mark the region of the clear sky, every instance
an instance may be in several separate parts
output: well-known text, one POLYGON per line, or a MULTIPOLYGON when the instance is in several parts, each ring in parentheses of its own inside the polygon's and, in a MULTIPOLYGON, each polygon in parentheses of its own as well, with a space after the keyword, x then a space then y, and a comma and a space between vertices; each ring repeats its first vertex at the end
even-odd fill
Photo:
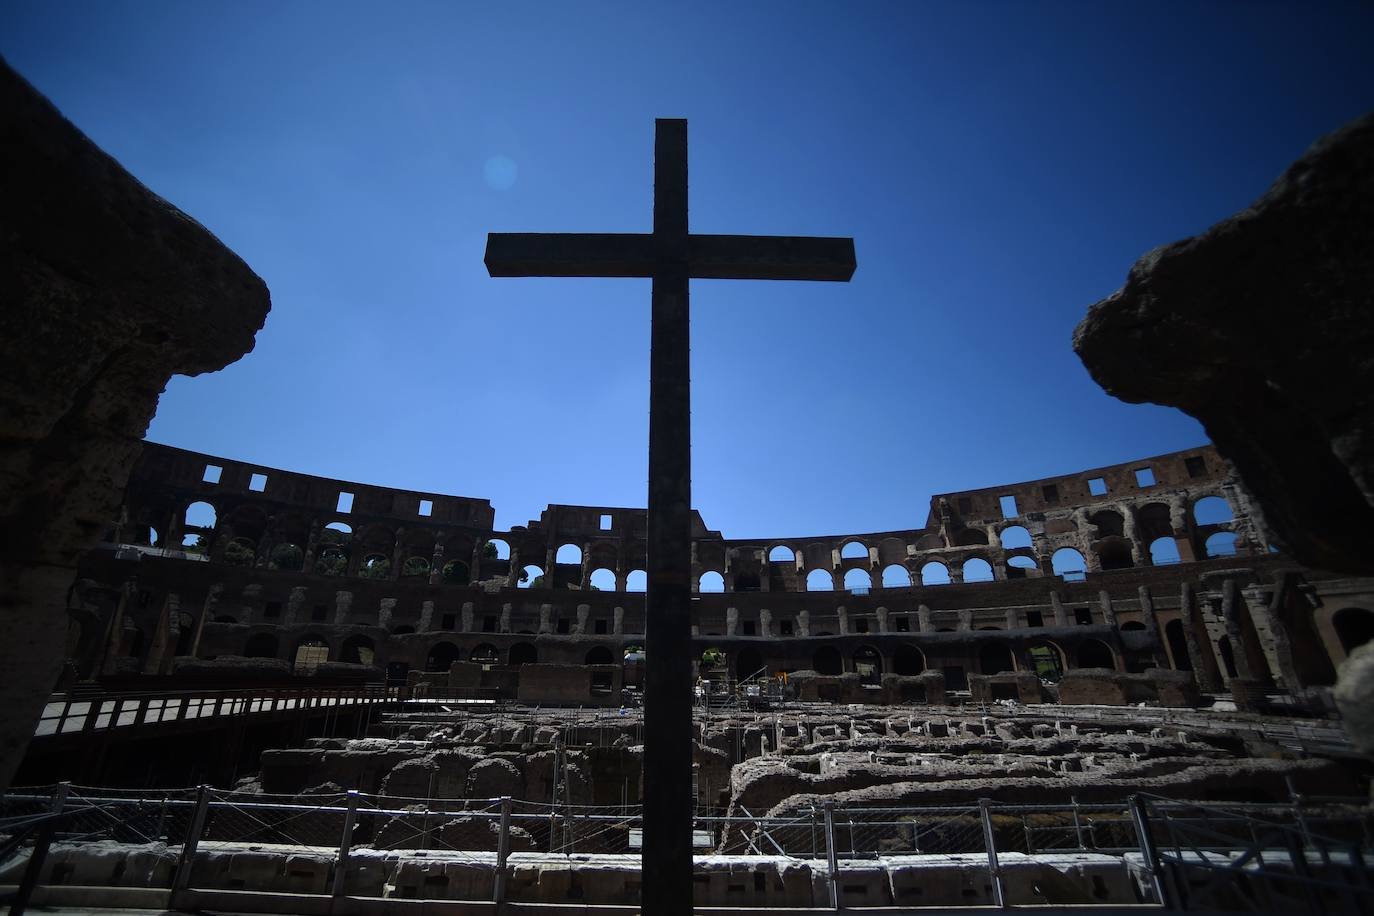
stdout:
POLYGON ((692 230, 711 233, 853 235, 860 266, 851 284, 693 281, 694 500, 709 525, 732 537, 861 532, 921 526, 931 493, 1027 480, 1194 446, 1206 440, 1197 423, 1172 409, 1117 403, 1094 386, 1069 346, 1087 306, 1115 291, 1142 252, 1204 229, 1253 201, 1313 140, 1374 106, 1374 5, 1325 3, 525 3, 7 2, 0 6, 0 53, 133 174, 208 227, 267 280, 274 306, 253 353, 220 373, 171 381, 148 435, 152 440, 296 471, 492 500, 501 528, 533 519, 548 502, 643 507, 647 458, 649 286, 646 280, 488 279, 481 261, 487 231, 649 231, 654 117, 689 118, 692 230))

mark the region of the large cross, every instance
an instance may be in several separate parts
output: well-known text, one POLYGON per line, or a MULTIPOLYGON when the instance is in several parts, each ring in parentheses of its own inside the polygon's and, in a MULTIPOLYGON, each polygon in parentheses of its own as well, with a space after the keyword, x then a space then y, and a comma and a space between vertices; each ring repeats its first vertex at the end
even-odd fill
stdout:
POLYGON ((489 234, 484 261, 491 276, 652 277, 646 633, 642 879, 642 912, 663 916, 691 913, 693 892, 692 827, 693 699, 691 621, 691 563, 689 278, 849 281, 856 267, 853 239, 689 234, 688 225, 687 121, 680 119, 656 120, 653 233, 647 234, 489 234))

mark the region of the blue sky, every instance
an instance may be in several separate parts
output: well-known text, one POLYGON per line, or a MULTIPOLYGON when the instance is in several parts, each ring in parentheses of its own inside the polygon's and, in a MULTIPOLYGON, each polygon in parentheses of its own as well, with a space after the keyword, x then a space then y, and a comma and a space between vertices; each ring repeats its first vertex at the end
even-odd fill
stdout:
POLYGON ((325 476, 492 499, 500 528, 534 519, 547 502, 644 506, 646 470, 649 286, 644 280, 488 279, 481 261, 487 231, 649 231, 654 117, 689 118, 692 229, 718 233, 853 235, 860 266, 851 284, 693 282, 694 503, 727 536, 860 532, 921 526, 931 493, 1019 481, 1194 446, 1206 439, 1197 423, 1172 409, 1118 403, 1096 388, 1070 349, 1070 333, 1090 304, 1116 290, 1139 254, 1205 228, 1251 202, 1313 141, 1374 104, 1374 6, 1330 3, 396 3, 8 3, 0 6, 0 53, 133 174, 211 229, 269 283, 274 308, 252 354, 220 373, 171 381, 148 436, 174 445, 325 476))

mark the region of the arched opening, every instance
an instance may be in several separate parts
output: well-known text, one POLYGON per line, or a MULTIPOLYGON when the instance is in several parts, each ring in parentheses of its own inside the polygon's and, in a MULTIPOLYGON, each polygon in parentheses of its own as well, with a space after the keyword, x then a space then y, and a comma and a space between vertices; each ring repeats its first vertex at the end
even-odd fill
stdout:
POLYGON ((736 574, 734 578, 734 592, 757 592, 761 590, 761 585, 760 578, 756 573, 745 571, 736 574))
POLYGON ((1176 540, 1172 536, 1158 537, 1149 543, 1149 548, 1151 564, 1155 566, 1172 565, 1181 562, 1176 540))
POLYGON ((1174 533, 1172 527, 1171 512, 1168 506, 1162 503, 1151 503, 1137 509, 1135 513, 1137 536, 1143 541, 1150 542, 1160 538, 1172 538, 1174 533))
POLYGON ((614 663, 614 657, 612 651, 608 648, 604 646, 596 646, 589 650, 585 657, 585 665, 608 665, 614 663))
POLYGON ((1011 650, 1005 643, 997 642, 987 642, 980 647, 979 654, 979 662, 980 672, 985 675, 993 675, 1005 672, 1011 672, 1015 670, 1014 662, 1011 650))
POLYGON ((783 545, 773 547, 769 552, 768 559, 770 562, 795 563, 795 552, 790 548, 783 545))
POLYGON ((184 515, 184 525, 189 528, 212 529, 216 526, 217 514, 212 504, 202 501, 198 501, 190 504, 187 508, 184 515))
POLYGON ((1233 556, 1237 553, 1236 546, 1237 536, 1234 532, 1225 531, 1215 533, 1207 538, 1204 545, 1206 558, 1212 558, 1233 556))
POLYGON ((646 591, 647 587, 647 575, 645 570, 639 569, 629 571, 626 580, 626 592, 634 592, 641 593, 646 591))
POLYGON ((372 640, 362 635, 354 635, 346 638, 341 647, 340 656, 340 661, 345 663, 365 665, 372 665, 375 655, 375 649, 372 640))
POLYGON ((1037 643, 1028 648, 1026 654, 1030 669, 1043 681, 1057 683, 1062 677, 1065 666, 1063 656, 1057 647, 1049 643, 1037 643))
POLYGON ((406 625, 395 626, 391 631, 392 636, 398 636, 414 634, 416 631, 414 626, 406 625))
POLYGON ((249 637, 244 646, 243 655, 249 658, 276 658, 278 654, 278 648, 279 644, 276 635, 269 633, 256 633, 249 637))
POLYGON ((1095 526, 1096 530, 1095 537, 1099 539, 1103 538, 1124 536, 1124 520, 1122 515, 1112 510, 1102 510, 1089 516, 1089 522, 1095 526))
POLYGON ((1196 524, 1200 526, 1226 523, 1233 519, 1233 512, 1226 500, 1218 496, 1207 496, 1197 501, 1193 507, 1193 515, 1196 524))
POLYGON ((850 569, 844 574, 844 589, 854 594, 866 594, 871 591, 872 581, 868 572, 861 569, 850 569))
POLYGON ((905 566, 898 564, 891 564, 882 570, 882 584, 884 588, 911 588, 912 581, 910 573, 905 566))
POLYGON ((860 683, 867 686, 876 686, 881 682, 882 668, 882 662, 881 657, 877 650, 869 646, 862 646, 853 653, 852 660, 855 673, 859 675, 860 683))
POLYGON ((470 573, 468 564, 456 559, 445 563, 441 569, 441 578, 444 583, 460 585, 468 583, 470 579, 470 573))
POLYGON ((313 673, 320 664, 328 661, 329 649, 327 642, 321 637, 317 635, 307 635, 297 642, 292 654, 292 665, 294 673, 313 673))
POLYGON ((928 586, 949 584, 951 581, 947 567, 939 561, 930 561, 921 568, 921 576, 922 584, 928 586))
POLYGON ((589 583, 592 589, 600 591, 607 591, 611 592, 616 591, 617 582, 615 574, 612 570, 603 567, 597 569, 592 572, 589 578, 589 583))
POLYGON ((808 592, 813 591, 834 591, 833 577, 828 571, 821 569, 814 569, 807 573, 806 584, 806 589, 808 592))
POLYGON ((1120 629, 1124 632, 1134 632, 1143 631, 1147 628, 1144 623, 1137 621, 1128 621, 1121 624, 1120 629))
POLYGON ((582 550, 575 545, 570 543, 561 545, 558 549, 555 558, 555 562, 559 564, 580 565, 582 561, 582 550))
POLYGON ((508 663, 511 667, 517 667, 527 663, 532 664, 537 663, 538 654, 535 646, 528 643, 516 643, 509 648, 508 663))
POLYGON ((349 547, 352 537, 352 528, 343 522, 331 522, 320 533, 315 562, 315 573, 321 575, 343 575, 347 571, 350 553, 349 547))
POLYGON ((222 555, 223 562, 230 565, 244 567, 252 567, 256 559, 256 544, 251 540, 245 537, 235 537, 227 544, 222 555))
POLYGON ((413 555, 406 558, 402 564, 400 578, 415 578, 428 579, 431 569, 430 559, 420 556, 413 555))
POLYGON ((1114 670, 1116 666, 1114 656, 1109 646, 1098 640, 1091 639, 1082 641, 1077 650, 1077 668, 1102 668, 1114 670))
POLYGON ((1082 554, 1075 549, 1066 547, 1055 551, 1052 557, 1052 566, 1054 574, 1061 577, 1067 581, 1083 581, 1086 577, 1086 565, 1082 554))
POLYGON ((1165 626, 1165 636, 1173 661, 1175 670, 1189 671, 1193 670, 1192 662, 1189 654, 1182 621, 1176 618, 1168 622, 1165 626))
POLYGON ((1234 678, 1238 676, 1233 649, 1230 642, 1229 637, 1223 636, 1217 642, 1218 653, 1220 657, 1225 673, 1228 678, 1234 678))
POLYGON ((500 653, 494 645, 487 643, 483 643, 475 647, 472 651, 469 657, 469 661, 486 666, 500 665, 500 653))
POLYGON ((752 647, 744 647, 736 654, 734 667, 737 680, 743 681, 767 672, 762 671, 764 664, 761 654, 758 650, 752 647))
POLYGON ((385 672, 386 683, 390 686, 396 686, 405 685, 410 666, 407 662, 400 661, 388 663, 385 672))
POLYGON ((926 668, 925 658, 920 649, 911 645, 899 645, 895 651, 893 657, 893 672, 900 676, 916 676, 922 673, 926 668))
POLYGON ((701 593, 724 593, 724 578, 719 572, 713 571, 704 572, 700 577, 698 591, 701 593))
POLYGON ((1036 571, 1039 567, 1033 558, 1023 555, 1019 555, 1008 558, 1006 570, 1008 579, 1014 579, 1027 578, 1032 571, 1036 571))
POLYGON ((1134 564, 1129 544, 1123 539, 1117 539, 1102 544, 1096 550, 1100 567, 1104 570, 1130 569, 1134 564))
POLYGON ((484 547, 483 556, 486 558, 500 560, 510 560, 510 546, 504 539, 494 538, 488 541, 484 547))
POLYGON ((1332 619, 1332 624, 1342 647, 1347 654, 1374 639, 1374 613, 1359 607, 1351 607, 1338 610, 1332 619))
POLYGON ((1001 546, 1005 550, 1032 547, 1032 541, 1029 531, 1024 527, 1018 525, 1005 528, 1000 533, 1001 546))
POLYGON ((287 571, 300 571, 303 565, 304 551, 299 545, 293 543, 285 542, 274 546, 269 555, 269 568, 287 571))
POLYGON ((517 584, 517 588, 543 588, 545 576, 541 567, 533 565, 528 565, 523 568, 522 574, 517 584))
POLYGON ((955 546, 976 546, 988 544, 988 537, 986 531, 976 528, 966 528, 955 535, 953 540, 955 546))
POLYGON ((371 579, 383 579, 389 576, 391 563, 384 555, 373 553, 365 556, 359 566, 358 573, 360 577, 371 579))
POLYGON ((987 561, 981 558, 968 558, 963 565, 963 578, 965 582, 989 582, 994 580, 992 567, 987 561))
POLYGON ((813 670, 822 675, 832 676, 841 674, 843 670, 842 660, 839 652, 834 646, 822 646, 816 650, 813 656, 813 670))
POLYGON ((447 672, 453 663, 460 660, 461 652, 457 646, 452 643, 446 641, 438 643, 431 647, 426 659, 424 670, 428 672, 447 672))
POLYGON ((869 558, 868 548, 861 542, 856 540, 852 540, 845 543, 841 548, 840 555, 842 559, 859 559, 863 560, 869 558))

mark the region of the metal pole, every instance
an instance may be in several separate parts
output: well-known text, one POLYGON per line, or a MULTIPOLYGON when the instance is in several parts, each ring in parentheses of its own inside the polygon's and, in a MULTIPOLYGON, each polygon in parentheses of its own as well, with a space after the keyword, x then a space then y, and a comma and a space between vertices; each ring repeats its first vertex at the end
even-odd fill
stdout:
POLYGON ((1080 817, 1079 804, 1076 795, 1071 795, 1073 823, 1078 847, 1081 851, 1085 849, 1082 825, 1080 817))
POLYGON ((9 912, 10 916, 22 916, 27 907, 33 891, 36 887, 46 859, 56 827, 56 821, 60 815, 53 814, 39 827, 35 840, 35 844, 9 912))
POLYGON ((1174 905, 1161 872, 1161 863, 1150 831, 1148 813, 1142 798, 1138 794, 1129 797, 1129 806, 1145 866, 1159 904, 1166 909, 1171 909, 1174 905))
POLYGON ((838 866, 835 844, 833 817, 833 801, 825 801, 823 807, 824 829, 827 855, 829 882, 830 908, 834 910, 841 910, 841 901, 838 866))
MULTIPOLYGON (((173 899, 178 892, 186 889, 189 885, 195 854, 207 820, 210 795, 208 785, 202 784, 197 787, 196 805, 184 841, 173 884, 173 899)), ((174 898, 170 903, 175 910, 176 902, 174 898)))
POLYGON ((352 834, 356 823, 357 807, 360 793, 356 790, 349 790, 345 817, 340 844, 337 857, 334 877, 331 893, 332 897, 337 898, 343 894, 352 834))
POLYGON ((990 812, 991 799, 980 799, 978 802, 989 867, 994 903, 997 907, 1007 907, 997 856, 995 842, 995 834, 990 812))
POLYGON ((509 839, 511 808, 511 796, 501 796, 501 802, 500 821, 494 891, 494 901, 499 911, 503 906, 505 898, 507 877, 507 861, 509 853, 509 839))

